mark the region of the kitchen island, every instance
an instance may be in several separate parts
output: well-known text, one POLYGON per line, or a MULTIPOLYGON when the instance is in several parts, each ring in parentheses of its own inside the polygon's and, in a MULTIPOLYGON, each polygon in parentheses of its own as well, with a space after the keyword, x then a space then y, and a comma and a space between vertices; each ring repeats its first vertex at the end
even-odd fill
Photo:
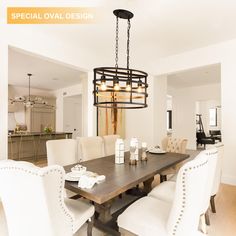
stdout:
POLYGON ((17 133, 9 134, 8 137, 8 157, 9 159, 18 160, 22 160, 27 161, 36 162, 41 159, 46 159, 47 155, 46 154, 46 143, 48 140, 65 139, 72 138, 72 133, 64 132, 53 132, 49 133, 41 132, 23 132, 21 133, 17 133))

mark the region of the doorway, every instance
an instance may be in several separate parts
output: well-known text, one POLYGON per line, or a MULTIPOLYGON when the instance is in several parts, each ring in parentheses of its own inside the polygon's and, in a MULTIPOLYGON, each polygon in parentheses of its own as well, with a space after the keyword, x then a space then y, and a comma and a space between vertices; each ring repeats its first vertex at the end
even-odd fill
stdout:
POLYGON ((75 96, 64 97, 63 102, 63 131, 72 133, 72 138, 74 138, 74 139, 79 136, 82 136, 82 95, 73 95, 75 96))

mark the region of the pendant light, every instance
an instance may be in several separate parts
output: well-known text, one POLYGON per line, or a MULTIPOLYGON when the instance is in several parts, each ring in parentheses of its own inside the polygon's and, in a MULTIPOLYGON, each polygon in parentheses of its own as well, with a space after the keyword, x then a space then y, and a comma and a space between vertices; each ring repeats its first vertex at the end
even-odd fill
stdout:
POLYGON ((94 98, 94 106, 104 108, 130 109, 143 108, 147 107, 147 96, 148 98, 147 90, 148 86, 147 82, 147 78, 148 74, 140 70, 132 69, 129 68, 130 50, 130 30, 131 26, 130 19, 133 18, 133 13, 129 11, 121 9, 119 9, 112 11, 116 17, 116 32, 115 55, 115 67, 100 67, 94 69, 94 78, 93 82, 94 86, 93 94, 94 98), (128 27, 127 28, 127 64, 126 68, 118 67, 118 46, 119 36, 119 19, 123 19, 127 20, 128 27))
POLYGON ((45 107, 50 109, 54 109, 56 108, 52 105, 50 105, 40 97, 34 96, 31 95, 31 78, 32 74, 30 73, 27 74, 28 78, 28 97, 20 96, 14 98, 10 98, 10 104, 13 105, 17 103, 24 104, 24 106, 28 108, 41 107, 45 107))

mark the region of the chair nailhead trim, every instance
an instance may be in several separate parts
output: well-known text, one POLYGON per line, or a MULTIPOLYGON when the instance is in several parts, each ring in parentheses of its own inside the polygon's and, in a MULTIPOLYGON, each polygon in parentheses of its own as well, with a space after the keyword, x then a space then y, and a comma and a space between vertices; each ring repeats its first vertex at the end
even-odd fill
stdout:
POLYGON ((180 211, 179 215, 175 224, 173 228, 172 233, 173 236, 176 235, 176 230, 177 232, 178 227, 181 222, 184 212, 186 205, 186 193, 185 176, 187 173, 187 171, 193 171, 198 168, 204 166, 209 161, 205 161, 205 162, 196 166, 192 167, 191 167, 184 169, 184 171, 182 175, 182 207, 180 211))
POLYGON ((62 201, 62 188, 64 185, 63 173, 61 170, 57 169, 52 169, 47 171, 42 174, 37 172, 37 171, 28 170, 22 167, 21 168, 19 167, 10 166, 6 166, 4 167, 0 167, 0 170, 9 171, 20 171, 33 175, 41 177, 44 177, 50 173, 54 172, 58 172, 61 175, 60 180, 59 192, 60 194, 58 197, 60 207, 64 214, 68 217, 70 222, 71 222, 71 226, 72 234, 74 231, 74 220, 72 216, 66 208, 64 201, 62 201))

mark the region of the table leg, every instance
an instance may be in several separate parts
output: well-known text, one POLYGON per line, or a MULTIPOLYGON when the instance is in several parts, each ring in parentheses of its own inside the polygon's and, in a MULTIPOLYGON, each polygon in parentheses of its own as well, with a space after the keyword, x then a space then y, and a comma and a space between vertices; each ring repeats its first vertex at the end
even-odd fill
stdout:
POLYGON ((111 200, 109 201, 108 201, 102 204, 99 204, 95 203, 95 208, 96 212, 98 212, 99 213, 98 220, 102 222, 102 223, 106 223, 112 219, 111 210, 112 203, 113 201, 111 200))
POLYGON ((144 186, 144 192, 148 194, 152 189, 152 183, 154 179, 154 177, 151 178, 143 182, 144 186))

